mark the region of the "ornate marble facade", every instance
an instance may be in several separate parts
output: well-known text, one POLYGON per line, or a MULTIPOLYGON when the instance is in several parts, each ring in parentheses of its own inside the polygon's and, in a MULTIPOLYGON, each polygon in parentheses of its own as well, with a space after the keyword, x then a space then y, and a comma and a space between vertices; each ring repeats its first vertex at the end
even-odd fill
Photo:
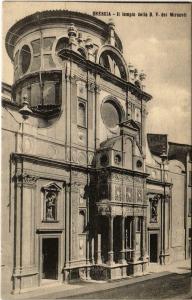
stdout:
POLYGON ((3 154, 3 160, 5 195, 9 201, 9 207, 3 211, 7 218, 9 235, 1 237, 9 243, 10 259, 8 265, 9 290, 15 293, 42 285, 44 279, 52 279, 64 282, 80 278, 107 279, 121 278, 145 272, 148 262, 165 263, 170 255, 170 216, 172 183, 164 178, 165 170, 158 166, 153 167, 158 176, 156 182, 149 172, 150 166, 146 166, 146 135, 145 128, 147 112, 147 102, 153 97, 144 91, 145 74, 126 64, 123 55, 121 41, 115 31, 115 25, 111 21, 107 24, 100 20, 85 14, 60 10, 40 12, 26 17, 15 24, 6 35, 7 52, 14 64, 14 82, 12 88, 12 100, 4 98, 3 127, 3 135, 7 142, 3 154), (29 102, 23 107, 23 97, 29 102))

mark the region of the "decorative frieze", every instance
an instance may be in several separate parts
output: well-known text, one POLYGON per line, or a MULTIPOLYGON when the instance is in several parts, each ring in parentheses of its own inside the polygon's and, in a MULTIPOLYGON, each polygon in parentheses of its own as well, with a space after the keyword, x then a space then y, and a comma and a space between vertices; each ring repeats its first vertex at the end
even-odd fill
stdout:
POLYGON ((111 175, 111 179, 115 181, 121 181, 125 183, 127 182, 132 183, 133 183, 133 177, 128 175, 116 173, 112 173, 111 175))
POLYGON ((111 206, 106 204, 107 205, 98 206, 98 214, 104 216, 110 216, 111 214, 111 206))
POLYGON ((143 183, 143 178, 139 177, 134 177, 134 182, 137 183, 143 183))

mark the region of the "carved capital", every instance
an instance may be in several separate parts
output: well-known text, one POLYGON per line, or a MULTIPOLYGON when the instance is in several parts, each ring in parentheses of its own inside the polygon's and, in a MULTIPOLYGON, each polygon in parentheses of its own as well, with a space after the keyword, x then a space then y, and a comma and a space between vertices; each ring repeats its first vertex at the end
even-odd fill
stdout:
POLYGON ((14 177, 14 178, 17 183, 18 184, 22 184, 22 183, 26 185, 32 186, 36 184, 36 181, 40 178, 38 177, 37 176, 32 174, 22 173, 23 174, 19 173, 21 174, 16 174, 14 177))
POLYGON ((86 84, 88 91, 93 92, 94 92, 95 88, 95 83, 93 82, 89 82, 86 84))
POLYGON ((71 191, 74 192, 78 192, 79 191, 79 187, 81 184, 75 181, 71 183, 71 191))
POLYGON ((95 91, 96 93, 100 93, 101 91, 101 87, 100 86, 96 84, 95 87, 95 91))

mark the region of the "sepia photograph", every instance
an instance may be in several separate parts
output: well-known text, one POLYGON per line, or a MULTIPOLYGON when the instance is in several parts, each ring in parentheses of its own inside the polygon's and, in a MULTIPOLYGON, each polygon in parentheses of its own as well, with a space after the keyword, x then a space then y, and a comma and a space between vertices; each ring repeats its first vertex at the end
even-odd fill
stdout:
POLYGON ((85 1, 13 1, 2 2, 1 133, 1 293, 0 298, 4 300, 41 299, 192 299, 192 204, 191 85, 191 48, 192 4, 185 2, 157 2, 85 1))

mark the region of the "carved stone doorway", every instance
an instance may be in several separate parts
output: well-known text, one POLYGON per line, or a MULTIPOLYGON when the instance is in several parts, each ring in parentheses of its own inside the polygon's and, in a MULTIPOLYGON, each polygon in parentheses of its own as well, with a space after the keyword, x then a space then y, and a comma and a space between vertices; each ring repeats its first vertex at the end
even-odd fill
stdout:
POLYGON ((58 278, 58 238, 43 238, 42 243, 42 279, 48 279, 57 280, 58 278))
POLYGON ((150 262, 155 263, 159 262, 158 261, 158 234, 151 233, 149 237, 150 247, 150 262))

